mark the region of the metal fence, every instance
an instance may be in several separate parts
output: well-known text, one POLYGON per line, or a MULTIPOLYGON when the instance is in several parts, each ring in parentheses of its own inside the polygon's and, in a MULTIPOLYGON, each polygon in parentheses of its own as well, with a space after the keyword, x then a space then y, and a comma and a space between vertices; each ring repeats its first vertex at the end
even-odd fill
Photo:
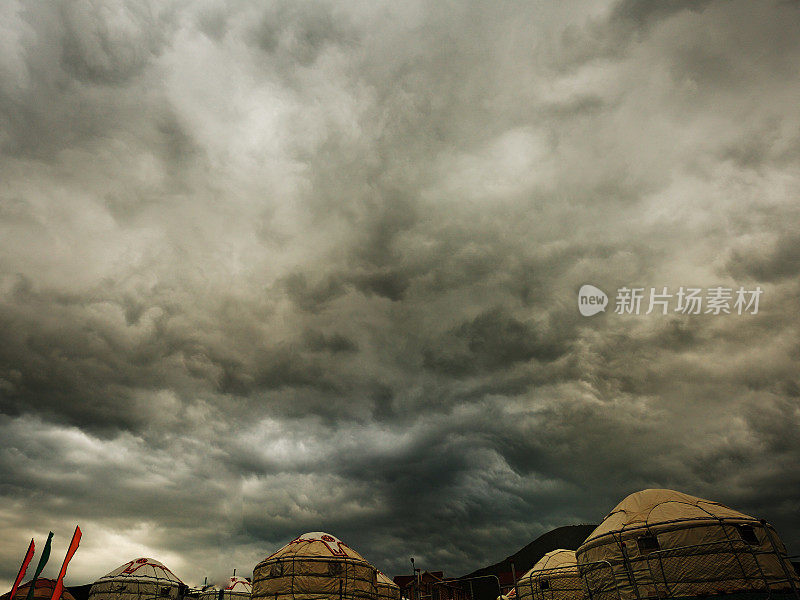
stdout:
MULTIPOLYGON (((767 550, 736 539, 675 548, 655 550, 633 557, 582 564, 578 566, 587 599, 592 600, 645 600, 659 598, 700 597, 734 593, 765 593, 769 596, 776 591, 791 594, 798 600, 798 579, 786 555, 775 548, 767 550)), ((537 598, 534 600, 556 600, 552 598, 537 598)))
POLYGON ((321 600, 377 600, 377 570, 364 561, 348 556, 324 557, 289 555, 267 559, 258 564, 254 570, 252 599, 277 600, 293 600, 297 594, 304 597, 315 597, 321 600), (295 584, 301 579, 306 581, 302 593, 296 593, 295 584))
POLYGON ((584 600, 586 596, 584 585, 575 566, 566 568, 564 566, 538 570, 516 583, 518 600, 584 600))

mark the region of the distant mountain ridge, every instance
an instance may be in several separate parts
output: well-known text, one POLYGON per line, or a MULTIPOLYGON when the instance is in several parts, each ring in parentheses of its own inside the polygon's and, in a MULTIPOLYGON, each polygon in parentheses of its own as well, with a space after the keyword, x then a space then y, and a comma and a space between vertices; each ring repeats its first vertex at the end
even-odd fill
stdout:
POLYGON ((579 524, 559 527, 542 535, 512 555, 497 563, 479 569, 463 576, 463 578, 477 577, 489 575, 496 575, 502 580, 501 574, 510 573, 512 561, 518 578, 528 570, 545 554, 550 551, 561 548, 574 550, 578 548, 589 535, 598 526, 591 524, 579 524))

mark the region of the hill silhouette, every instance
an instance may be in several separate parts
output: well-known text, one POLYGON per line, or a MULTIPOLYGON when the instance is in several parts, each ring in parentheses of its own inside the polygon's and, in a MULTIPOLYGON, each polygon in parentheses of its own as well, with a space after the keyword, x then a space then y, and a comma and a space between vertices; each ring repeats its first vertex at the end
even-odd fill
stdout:
POLYGON ((488 575, 495 575, 503 582, 511 572, 512 561, 518 578, 533 566, 545 553, 559 548, 575 550, 598 525, 588 524, 563 526, 548 532, 537 538, 512 555, 494 564, 479 569, 461 577, 464 578, 480 577, 488 575))

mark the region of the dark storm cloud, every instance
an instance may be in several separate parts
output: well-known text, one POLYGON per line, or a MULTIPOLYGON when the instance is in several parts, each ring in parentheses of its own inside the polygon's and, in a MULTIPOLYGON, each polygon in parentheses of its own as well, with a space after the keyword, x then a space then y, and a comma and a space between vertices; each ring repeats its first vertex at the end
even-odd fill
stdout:
POLYGON ((661 20, 682 11, 701 12, 710 1, 693 2, 688 0, 669 0, 665 2, 659 2, 655 0, 624 0, 616 4, 612 12, 610 21, 629 21, 641 28, 649 27, 661 20))
POLYGON ((250 32, 258 47, 269 54, 279 56, 280 60, 298 64, 305 67, 310 66, 329 45, 335 45, 354 41, 355 33, 340 15, 335 15, 332 9, 323 4, 304 2, 279 2, 265 11, 258 28, 250 32))
POLYGON ((64 28, 61 41, 61 63, 65 71, 83 82, 99 84, 121 84, 142 71, 153 57, 157 56, 169 33, 168 15, 160 14, 150 5, 133 2, 120 2, 112 4, 86 1, 59 5, 57 15, 64 28))
POLYGON ((800 538, 794 468, 798 461, 797 232, 798 154, 797 7, 783 3, 713 2, 626 2, 569 6, 508 2, 453 5, 293 3, 130 3, 4 3, 0 17, 0 409, 3 581, 12 579, 19 547, 53 527, 62 543, 79 521, 86 537, 70 571, 75 584, 92 580, 138 554, 160 558, 189 583, 250 570, 256 562, 304 530, 330 530, 391 574, 407 571, 407 556, 454 576, 497 561, 557 525, 598 521, 623 495, 645 487, 670 487, 713 498, 773 521, 795 551, 800 538), (615 289, 718 285, 764 289, 758 315, 615 315, 615 289), (597 285, 612 298, 605 313, 586 319, 576 311, 576 292, 585 282, 597 285))
POLYGON ((8 17, 7 26, 15 31, 12 38, 18 42, 8 56, 9 70, 0 85, 0 116, 4 125, 3 146, 5 154, 51 158, 54 153, 97 136, 112 127, 127 103, 123 91, 125 84, 138 75, 159 53, 172 29, 167 11, 154 9, 142 3, 126 2, 98 3, 87 1, 71 3, 35 3, 23 6, 12 3, 6 10, 8 17))
POLYGON ((436 342, 436 347, 426 350, 424 356, 424 365, 429 368, 454 375, 472 375, 486 371, 491 371, 510 366, 519 362, 527 362, 535 359, 541 361, 552 361, 564 354, 565 349, 557 346, 563 340, 554 340, 549 343, 541 338, 541 334, 526 324, 504 313, 501 309, 496 308, 487 311, 460 325, 436 342))
POLYGON ((800 271, 800 235, 785 233, 767 243, 734 250, 728 261, 727 268, 733 275, 755 281, 774 282, 789 278, 796 278, 800 271))

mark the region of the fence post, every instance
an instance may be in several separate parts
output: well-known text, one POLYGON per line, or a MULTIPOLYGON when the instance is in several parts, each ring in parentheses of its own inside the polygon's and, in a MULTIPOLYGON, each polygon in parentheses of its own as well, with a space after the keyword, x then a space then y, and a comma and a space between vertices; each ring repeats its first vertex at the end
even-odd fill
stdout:
POLYGON ((624 541, 620 541, 620 546, 622 551, 623 559, 623 564, 625 568, 629 581, 631 584, 635 595, 638 600, 642 600, 641 599, 636 581, 635 574, 633 571, 630 561, 627 554, 627 550, 624 541))

